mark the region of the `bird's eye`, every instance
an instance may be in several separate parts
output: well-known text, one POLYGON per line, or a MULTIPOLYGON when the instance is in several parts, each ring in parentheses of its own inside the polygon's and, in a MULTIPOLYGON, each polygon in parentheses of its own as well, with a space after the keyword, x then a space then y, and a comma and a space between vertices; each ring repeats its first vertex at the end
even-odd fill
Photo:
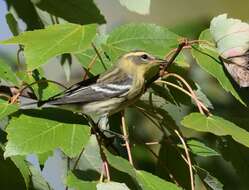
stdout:
POLYGON ((148 60, 148 55, 147 54, 143 54, 142 56, 141 54, 141 58, 146 60, 147 58, 148 60))

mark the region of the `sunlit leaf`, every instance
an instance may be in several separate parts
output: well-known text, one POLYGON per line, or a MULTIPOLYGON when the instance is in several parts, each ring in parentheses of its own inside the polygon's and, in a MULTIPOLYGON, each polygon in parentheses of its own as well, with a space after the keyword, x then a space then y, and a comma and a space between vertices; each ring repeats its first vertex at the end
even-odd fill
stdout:
POLYGON ((85 181, 81 180, 76 177, 75 176, 74 174, 70 172, 67 177, 66 181, 66 185, 71 188, 74 188, 76 190, 81 190, 85 189, 90 190, 97 190, 96 186, 97 184, 97 182, 93 181, 89 182, 91 181, 85 181))
MULTIPOLYGON (((10 122, 6 130, 8 134, 7 138, 8 140, 5 153, 5 157, 16 155, 25 155, 33 153, 42 153, 53 150, 56 148, 61 148, 68 156, 72 157, 78 155, 84 145, 88 142, 90 133, 90 128, 86 125, 78 123, 71 123, 68 121, 58 121, 49 119, 50 115, 45 118, 38 118, 43 115, 50 114, 61 114, 55 117, 75 118, 74 113, 66 112, 57 112, 53 110, 50 112, 40 112, 40 116, 35 115, 31 116, 27 115, 21 115, 17 118, 13 118, 10 122)), ((36 113, 39 113, 38 109, 36 113)))
POLYGON ((97 187, 97 190, 129 190, 129 189, 126 185, 125 183, 112 182, 109 182, 105 183, 98 183, 96 187, 97 187))
POLYGON ((52 156, 53 155, 53 151, 49 151, 44 153, 38 154, 37 155, 39 163, 39 164, 44 166, 44 165, 48 158, 52 156))
POLYGON ((17 105, 8 103, 8 102, 1 99, 0 100, 0 119, 2 119, 7 116, 17 111, 18 110, 18 106, 17 105))
POLYGON ((144 50, 149 52, 156 56, 163 57, 171 50, 178 46, 178 40, 180 37, 166 28, 153 24, 144 24, 135 23, 131 24, 127 24, 119 27, 111 32, 107 40, 107 43, 103 45, 105 51, 111 58, 113 60, 117 59, 121 55, 132 50, 144 50))
POLYGON ((110 68, 113 64, 106 56, 107 56, 104 52, 101 46, 101 44, 105 44, 107 39, 107 35, 101 34, 97 34, 93 42, 96 47, 98 52, 102 59, 104 63, 104 64, 102 63, 97 55, 96 51, 92 47, 82 52, 75 54, 76 57, 79 61, 81 65, 83 65, 84 68, 88 69, 89 72, 95 75, 103 73, 105 70, 110 68))
POLYGON ((87 47, 88 48, 95 35, 96 31, 96 25, 92 24, 83 26, 75 24, 68 23, 66 24, 59 24, 47 27, 46 29, 37 30, 30 32, 25 32, 17 36, 5 41, 0 42, 3 44, 20 44, 24 45, 24 53, 26 60, 28 70, 32 70, 37 68, 46 63, 49 59, 53 57, 64 53, 68 53, 84 51, 87 47))
POLYGON ((17 77, 16 76, 14 72, 9 65, 7 65, 4 61, 0 59, 0 79, 2 79, 6 81, 6 82, 10 82, 16 85, 18 85, 17 77))
POLYGON ((214 134, 218 136, 222 136, 229 135, 236 141, 244 145, 245 146, 249 147, 249 132, 248 132, 244 129, 239 127, 233 123, 222 118, 217 116, 212 115, 207 117, 199 113, 191 113, 191 114, 185 117, 181 122, 185 127, 193 129, 202 132, 209 132, 214 134))
POLYGON ((151 0, 135 0, 137 1, 129 0, 119 0, 119 2, 129 10, 143 15, 151 13, 150 12, 150 8, 151 0))

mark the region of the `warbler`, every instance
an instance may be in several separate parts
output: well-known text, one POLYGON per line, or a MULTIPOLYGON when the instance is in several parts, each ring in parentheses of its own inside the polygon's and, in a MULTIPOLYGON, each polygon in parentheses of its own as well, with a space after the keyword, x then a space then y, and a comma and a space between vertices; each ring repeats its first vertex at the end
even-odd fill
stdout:
POLYGON ((160 66, 167 64, 167 61, 158 58, 144 51, 133 51, 123 55, 118 59, 116 64, 109 70, 95 78, 83 81, 72 86, 64 92, 45 101, 25 103, 21 104, 21 108, 28 108, 32 104, 36 103, 36 104, 41 107, 67 105, 76 105, 80 108, 82 113, 87 114, 93 114, 109 116, 124 109, 126 107, 134 103, 146 90, 146 85, 154 78, 158 76, 160 68, 160 66))

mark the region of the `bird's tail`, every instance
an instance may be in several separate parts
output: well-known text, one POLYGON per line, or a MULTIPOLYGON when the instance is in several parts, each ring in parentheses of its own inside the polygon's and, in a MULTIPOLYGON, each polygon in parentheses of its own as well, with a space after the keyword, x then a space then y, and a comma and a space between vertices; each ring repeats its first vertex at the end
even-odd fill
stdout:
MULTIPOLYGON (((37 99, 34 93, 28 89, 26 91, 22 92, 22 93, 18 98, 20 105, 20 109, 34 109, 40 107, 55 107, 52 105, 50 105, 46 102, 48 101, 41 101, 37 100, 37 99)), ((19 93, 19 89, 18 88, 13 86, 0 86, 0 94, 4 95, 5 96, 10 98, 13 97, 19 93)))
POLYGON ((30 97, 19 96, 20 108, 21 109, 34 109, 40 106, 38 106, 38 101, 36 99, 28 98, 30 97))
POLYGON ((40 107, 44 108, 57 107, 56 105, 49 104, 48 101, 40 101, 36 99, 28 98, 30 97, 20 96, 19 99, 20 105, 20 109, 35 109, 40 107))

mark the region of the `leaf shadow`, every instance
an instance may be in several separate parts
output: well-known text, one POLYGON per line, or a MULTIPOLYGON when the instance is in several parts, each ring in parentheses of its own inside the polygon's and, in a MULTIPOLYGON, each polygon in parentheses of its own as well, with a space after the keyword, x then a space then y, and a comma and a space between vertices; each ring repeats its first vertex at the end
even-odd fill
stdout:
POLYGON ((64 123, 79 124, 84 124, 88 125, 88 121, 81 115, 70 111, 58 108, 45 108, 41 109, 36 109, 20 110, 11 116, 18 117, 22 114, 27 115, 33 117, 48 119, 48 120, 52 120, 64 123))

